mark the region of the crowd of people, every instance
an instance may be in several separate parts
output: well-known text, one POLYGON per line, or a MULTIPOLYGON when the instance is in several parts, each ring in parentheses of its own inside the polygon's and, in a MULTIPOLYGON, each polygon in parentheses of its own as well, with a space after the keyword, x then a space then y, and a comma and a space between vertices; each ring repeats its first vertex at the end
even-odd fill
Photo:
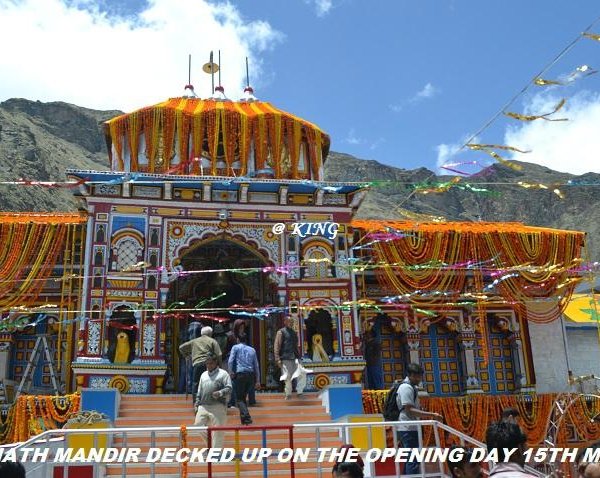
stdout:
MULTIPOLYGON (((255 393, 260 387, 260 368, 256 351, 249 343, 248 325, 244 319, 237 319, 221 345, 212 337, 213 329, 208 326, 201 327, 196 323, 189 326, 190 339, 179 347, 182 356, 191 361, 192 373, 192 396, 194 405, 195 425, 212 427, 225 425, 227 418, 227 408, 235 406, 239 411, 241 425, 249 425, 253 423, 249 408, 257 403, 255 393)), ((289 316, 284 318, 284 325, 276 334, 274 346, 275 361, 281 370, 280 380, 284 383, 284 393, 286 401, 291 398, 294 382, 297 395, 302 397, 306 382, 306 369, 302 366, 297 332, 293 329, 293 320, 289 316)), ((213 432, 214 441, 211 446, 220 447, 223 441, 223 432, 213 432)))
MULTIPOLYGON (((182 355, 191 359, 192 371, 195 425, 214 427, 225 425, 231 395, 239 411, 241 425, 253 424, 248 406, 255 403, 254 391, 260 387, 260 370, 256 351, 248 342, 247 326, 244 320, 237 320, 222 347, 213 337, 212 327, 193 327, 200 334, 180 346, 182 355)), ((423 368, 417 364, 408 364, 406 377, 394 385, 388 394, 384 414, 386 420, 394 421, 398 445, 404 448, 420 448, 417 420, 444 420, 440 414, 420 409, 418 387, 423 378, 423 368)), ((519 411, 514 408, 505 408, 502 413, 501 420, 489 426, 486 433, 486 444, 488 452, 496 452, 499 461, 488 470, 491 478, 523 478, 539 476, 529 472, 526 467, 527 437, 520 425, 519 411), (510 454, 506 450, 517 450, 510 454)), ((290 399, 295 379, 297 395, 302 397, 306 381, 306 370, 302 365, 298 344, 298 337, 290 317, 285 317, 283 326, 276 334, 274 352, 276 361, 282 372, 280 379, 284 384, 285 399, 290 399)), ((447 462, 448 473, 454 478, 484 478, 481 462, 471 460, 473 449, 461 447, 460 460, 447 462)), ((600 449, 600 441, 580 450, 576 460, 577 478, 600 478, 600 462, 586 462, 586 457, 593 456, 595 450, 600 449)), ((354 462, 339 462, 334 465, 332 472, 334 478, 361 478, 365 476, 364 463, 360 458, 354 462)), ((0 463, 0 478, 25 478, 25 470, 22 464, 7 461, 0 463)), ((421 475, 424 464, 410 459, 403 468, 402 475, 421 475)), ((223 444, 223 431, 214 431, 211 438, 205 437, 210 447, 221 448, 223 444)), ((563 471, 556 470, 546 478, 563 478, 563 471)))

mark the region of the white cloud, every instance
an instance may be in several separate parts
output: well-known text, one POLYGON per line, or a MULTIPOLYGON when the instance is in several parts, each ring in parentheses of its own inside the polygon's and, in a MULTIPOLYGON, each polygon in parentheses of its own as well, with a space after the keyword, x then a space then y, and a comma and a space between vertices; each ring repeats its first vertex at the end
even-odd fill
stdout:
POLYGON ((435 87, 433 84, 428 82, 428 83, 411 98, 412 102, 431 98, 435 96, 440 92, 439 88, 435 87))
MULTIPOLYGON (((467 149, 463 147, 467 141, 474 143, 478 143, 479 141, 477 137, 473 138, 472 135, 465 135, 458 143, 443 143, 436 146, 435 149, 437 153, 436 165, 438 169, 438 174, 449 174, 448 170, 443 169, 442 166, 448 165, 454 163, 466 163, 471 161, 475 158, 466 159, 467 157, 463 155, 462 159, 458 158, 459 153, 463 153, 467 149)), ((473 168, 457 167, 457 170, 468 169, 471 173, 473 168)))
POLYGON ((378 147, 386 142, 385 138, 381 137, 380 137, 372 143, 369 147, 370 150, 374 150, 378 148, 378 147))
POLYGON ((430 83, 428 83, 420 90, 419 90, 415 96, 415 99, 421 99, 432 98, 440 92, 439 88, 438 88, 430 83))
POLYGON ((304 0, 308 4, 314 4, 316 11, 317 16, 320 17, 327 15, 333 6, 333 0, 304 0))
POLYGON ((397 113, 401 112, 407 104, 408 105, 412 104, 428 99, 430 99, 439 94, 442 91, 437 87, 432 84, 433 83, 428 82, 417 92, 411 97, 398 103, 394 104, 389 104, 388 107, 392 112, 397 113))
POLYGON ((0 0, 0 44, 4 46, 0 58, 0 100, 16 97, 45 101, 64 101, 93 108, 131 110, 180 95, 187 80, 188 53, 193 55, 192 83, 201 97, 210 95, 210 76, 202 72, 202 64, 207 63, 210 50, 222 50, 222 80, 227 96, 237 100, 245 83, 245 56, 250 57, 252 85, 258 87, 261 68, 257 55, 277 44, 284 37, 266 22, 245 20, 232 4, 210 2, 206 0, 149 0, 145 9, 134 16, 116 17, 100 12, 93 0, 66 3, 60 0, 0 0))
MULTIPOLYGON (((568 99, 564 108, 553 115, 552 118, 568 118, 568 121, 552 122, 541 120, 510 125, 505 132, 505 144, 524 150, 531 150, 531 154, 522 154, 515 153, 509 158, 543 165, 557 171, 579 174, 590 172, 600 173, 600 161, 597 156, 600 149, 600 136, 597 129, 600 122, 600 93, 581 92, 568 99)), ((548 113, 553 110, 561 98, 553 95, 538 94, 531 99, 524 109, 525 114, 536 115, 548 113)))
POLYGON ((365 140, 357 136, 354 128, 352 128, 348 133, 344 141, 345 142, 351 145, 355 145, 364 144, 365 140))

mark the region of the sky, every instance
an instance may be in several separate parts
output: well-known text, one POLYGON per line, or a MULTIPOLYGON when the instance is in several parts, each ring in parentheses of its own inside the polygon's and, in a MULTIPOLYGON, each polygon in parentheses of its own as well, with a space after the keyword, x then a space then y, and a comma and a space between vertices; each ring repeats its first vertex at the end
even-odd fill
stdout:
MULTIPOLYGON (((188 78, 188 54, 192 55, 191 81, 200 97, 210 96, 210 77, 201 70, 211 50, 221 50, 222 83, 229 98, 239 99, 245 83, 245 56, 250 60, 250 81, 258 98, 315 123, 332 136, 332 150, 406 169, 422 167, 442 172, 441 165, 471 172, 494 161, 486 153, 461 147, 475 134, 475 142, 511 146, 529 153, 501 152, 503 157, 537 163, 565 173, 583 174, 589 171, 600 172, 600 74, 585 75, 576 71, 584 65, 600 71, 600 42, 582 37, 542 75, 544 79, 561 81, 562 85, 536 86, 530 81, 600 16, 600 4, 595 0, 501 0, 245 0, 228 2, 193 0, 0 0, 0 101, 16 97, 42 101, 63 101, 95 109, 130 111, 181 95, 188 78), (518 121, 502 114, 502 110, 535 116, 552 112, 563 98, 567 103, 550 118, 569 121, 518 121)), ((600 21, 590 30, 600 33, 600 21)))

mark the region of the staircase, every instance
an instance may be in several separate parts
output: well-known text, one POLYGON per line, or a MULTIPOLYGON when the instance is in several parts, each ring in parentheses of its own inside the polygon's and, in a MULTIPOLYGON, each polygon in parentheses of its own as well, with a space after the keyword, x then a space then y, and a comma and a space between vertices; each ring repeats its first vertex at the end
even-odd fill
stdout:
MULTIPOLYGON (((254 427, 267 426, 278 426, 304 423, 331 422, 316 393, 309 393, 300 398, 294 394, 289 401, 284 400, 283 394, 257 393, 257 405, 249 408, 254 424, 250 427, 243 427, 239 434, 239 443, 236 449, 269 447, 275 451, 290 447, 288 430, 277 430, 267 431, 266 442, 263 442, 263 431, 254 427)), ((150 427, 193 425, 194 415, 191 396, 187 398, 183 395, 123 395, 115 427, 150 427)), ((305 432, 297 431, 293 434, 293 448, 339 447, 342 443, 336 430, 326 430, 321 432, 319 445, 317 444, 315 431, 310 429, 305 432)), ((140 447, 144 454, 151 446, 181 448, 180 434, 168 436, 157 434, 154 444, 151 444, 147 433, 142 437, 128 435, 125 444, 120 436, 115 438, 113 446, 140 447)), ((263 463, 232 463, 212 464, 213 475, 225 478, 237 476, 263 476, 263 463)), ((168 478, 181 476, 179 463, 156 463, 154 471, 156 477, 168 478)), ((268 476, 290 476, 290 463, 278 463, 273 456, 268 462, 268 476)), ((319 476, 316 465, 312 459, 308 463, 294 462, 295 475, 305 477, 319 476)), ((126 476, 149 477, 153 475, 150 464, 143 465, 127 466, 126 476)), ((188 464, 188 473, 190 477, 206 477, 208 464, 200 463, 188 464)), ((187 448, 203 448, 207 445, 195 432, 188 432, 187 448)), ((227 426, 240 426, 239 413, 237 408, 229 408, 227 426)), ((123 465, 107 465, 106 476, 123 476, 123 465)), ((235 435, 233 431, 225 431, 224 447, 236 448, 235 435)), ((323 476, 330 476, 330 467, 326 463, 323 468, 323 476)))

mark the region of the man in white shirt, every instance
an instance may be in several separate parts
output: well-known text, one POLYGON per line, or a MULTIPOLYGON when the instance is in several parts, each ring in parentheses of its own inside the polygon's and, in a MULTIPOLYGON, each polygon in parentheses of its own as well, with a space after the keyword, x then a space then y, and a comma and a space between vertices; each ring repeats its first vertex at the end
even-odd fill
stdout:
MULTIPOLYGON (((225 425, 227 418, 227 401, 232 389, 231 379, 228 373, 224 370, 219 368, 218 363, 218 357, 215 355, 209 355, 205 363, 207 369, 200 377, 195 402, 196 419, 194 425, 212 427, 225 425)), ((213 439, 211 447, 218 448, 222 448, 224 432, 218 431, 212 434, 213 439)), ((206 433, 204 437, 206 440, 206 433)))
MULTIPOLYGON (((412 363, 407 366, 407 376, 398 388, 396 398, 399 411, 400 411, 398 421, 433 420, 441 420, 443 417, 439 414, 420 410, 419 403, 417 385, 422 381, 423 375, 423 370, 421 366, 417 364, 412 363)), ((398 431, 398 437, 404 448, 419 448, 418 425, 399 425, 397 429, 398 431)), ((407 462, 404 473, 406 475, 420 474, 420 464, 417 462, 407 462)))

